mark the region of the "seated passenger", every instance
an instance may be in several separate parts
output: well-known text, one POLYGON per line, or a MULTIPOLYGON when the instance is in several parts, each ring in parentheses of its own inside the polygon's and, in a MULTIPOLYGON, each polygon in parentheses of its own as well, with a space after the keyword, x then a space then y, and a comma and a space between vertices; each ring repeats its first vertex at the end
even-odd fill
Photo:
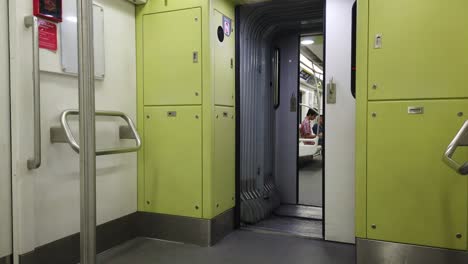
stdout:
MULTIPOLYGON (((310 122, 315 119, 318 115, 318 113, 312 109, 309 109, 305 118, 301 125, 300 132, 300 137, 303 138, 308 139, 312 139, 316 138, 311 128, 310 122)), ((309 145, 313 145, 316 143, 314 142, 306 142, 304 144, 309 145)))
POLYGON ((318 145, 323 146, 324 136, 325 131, 324 122, 324 117, 322 114, 319 119, 319 122, 313 125, 315 126, 312 127, 312 131, 314 134, 319 136, 318 145))

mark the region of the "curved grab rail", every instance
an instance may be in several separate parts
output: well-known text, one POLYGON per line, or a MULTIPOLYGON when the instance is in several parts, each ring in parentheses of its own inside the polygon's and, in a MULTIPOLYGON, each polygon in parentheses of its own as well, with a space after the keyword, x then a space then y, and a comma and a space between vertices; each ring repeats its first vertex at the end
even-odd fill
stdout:
POLYGON ((464 124, 447 148, 446 152, 444 153, 443 160, 447 165, 462 175, 468 175, 468 161, 463 164, 461 164, 456 161, 452 158, 457 148, 463 146, 468 146, 468 121, 464 121, 466 122, 464 124))
MULTIPOLYGON (((141 147, 141 140, 139 135, 133 122, 130 117, 125 114, 121 112, 115 111, 96 111, 96 116, 104 116, 119 117, 125 120, 127 124, 133 137, 136 141, 136 147, 113 148, 98 150, 96 150, 96 156, 108 155, 125 153, 134 152, 138 151, 141 147)), ((79 115, 79 110, 65 110, 61 115, 60 119, 63 130, 68 143, 75 152, 78 153, 80 152, 80 147, 73 135, 67 121, 68 116, 73 115, 79 115)))

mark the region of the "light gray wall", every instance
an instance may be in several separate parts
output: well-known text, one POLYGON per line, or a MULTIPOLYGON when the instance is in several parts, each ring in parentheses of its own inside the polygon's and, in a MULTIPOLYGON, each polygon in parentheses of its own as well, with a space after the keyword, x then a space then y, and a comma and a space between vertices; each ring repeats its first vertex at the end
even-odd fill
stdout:
MULTIPOLYGON (((15 254, 28 253, 37 247, 78 232, 80 227, 79 182, 79 156, 66 144, 51 144, 49 127, 59 125, 59 117, 62 110, 78 108, 78 83, 76 77, 60 74, 60 49, 56 52, 41 50, 41 69, 57 69, 57 73, 41 72, 42 148, 43 159, 41 169, 28 171, 26 167, 26 160, 32 156, 32 122, 31 93, 32 81, 30 76, 32 55, 31 30, 24 27, 23 20, 25 14, 32 14, 32 1, 28 0, 9 1, 12 9, 10 19, 15 23, 11 25, 11 43, 13 60, 11 69, 12 73, 12 134, 14 187, 15 235, 15 254)), ((136 114, 136 63, 135 40, 135 6, 128 1, 96 0, 104 9, 105 22, 104 26, 106 75, 104 80, 96 80, 96 110, 116 110, 124 112, 135 120, 136 114)), ((137 158, 135 153, 105 156, 97 158, 97 223, 101 224, 135 212, 137 208, 137 158)), ((118 127, 123 122, 113 119, 97 118, 96 137, 99 148, 128 144, 118 139, 118 127)), ((71 120, 73 133, 77 136, 77 121, 71 120)), ((73 4, 72 1, 63 1, 64 4, 73 4)))
POLYGON ((333 78, 337 85, 336 90, 337 104, 326 104, 326 143, 325 186, 325 236, 326 240, 350 243, 355 243, 354 221, 355 199, 354 187, 355 167, 355 101, 350 92, 351 78, 350 70, 351 60, 351 34, 352 6, 355 0, 327 0, 326 49, 326 74, 327 82, 333 78))
POLYGON ((299 35, 295 33, 285 35, 279 35, 274 42, 276 47, 280 48, 280 106, 275 112, 276 125, 275 132, 275 177, 279 190, 281 199, 281 203, 290 204, 297 204, 297 157, 298 131, 297 111, 293 112, 290 111, 290 101, 292 94, 297 98, 299 66, 299 35))
POLYGON ((9 69, 8 46, 8 10, 6 1, 1 1, 0 4, 0 258, 12 254, 12 238, 11 209, 11 175, 10 164, 11 159, 10 148, 10 124, 9 95, 9 69))

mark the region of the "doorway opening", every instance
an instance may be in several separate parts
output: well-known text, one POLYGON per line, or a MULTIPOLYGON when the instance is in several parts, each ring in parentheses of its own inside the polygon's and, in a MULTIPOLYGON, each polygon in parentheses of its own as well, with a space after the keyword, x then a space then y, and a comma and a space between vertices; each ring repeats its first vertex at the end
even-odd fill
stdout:
POLYGON ((324 179, 324 161, 323 154, 325 151, 324 147, 325 127, 323 82, 324 78, 324 34, 318 34, 316 35, 305 35, 301 37, 299 51, 300 49, 299 70, 298 131, 299 136, 298 147, 297 180, 297 205, 292 206, 293 216, 306 218, 315 221, 323 221, 324 179))
POLYGON ((239 106, 238 138, 240 143, 238 149, 238 175, 241 226, 245 229, 319 239, 323 239, 322 186, 322 141, 318 135, 323 135, 323 129, 318 126, 317 136, 305 138, 301 136, 299 125, 309 109, 317 113, 316 119, 309 121, 311 131, 315 124, 319 125, 319 116, 322 112, 323 90, 323 28, 324 14, 323 1, 293 1, 284 3, 274 2, 240 6, 238 10, 238 61, 238 98, 239 106), (300 45, 309 38, 310 47, 300 45))

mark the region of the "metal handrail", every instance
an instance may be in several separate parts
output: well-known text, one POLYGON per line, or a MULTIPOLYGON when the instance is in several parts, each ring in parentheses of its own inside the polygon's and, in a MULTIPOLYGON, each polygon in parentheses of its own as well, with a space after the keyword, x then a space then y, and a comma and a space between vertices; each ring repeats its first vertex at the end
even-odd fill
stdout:
MULTIPOLYGON (((129 127, 132 135, 136 142, 136 146, 132 147, 118 148, 113 148, 98 150, 96 150, 96 156, 108 155, 125 153, 134 152, 138 151, 141 147, 142 143, 140 137, 134 124, 130 117, 125 114, 121 112, 115 111, 96 111, 96 116, 102 116, 119 117, 125 120, 129 127)), ((76 153, 80 153, 80 147, 73 135, 73 134, 67 121, 68 116, 73 115, 79 115, 79 110, 65 110, 61 115, 60 119, 61 125, 65 134, 67 141, 71 147, 76 153)))
POLYGON ((41 112, 40 105, 41 101, 40 96, 41 92, 40 81, 40 76, 39 45, 39 36, 38 21, 37 17, 33 16, 26 16, 24 19, 24 24, 26 28, 32 28, 32 45, 33 61, 32 65, 33 69, 33 90, 34 126, 34 144, 33 142, 34 150, 34 157, 27 160, 27 166, 29 170, 38 169, 41 165, 41 161, 42 157, 41 152, 41 112))
POLYGON ((315 144, 317 140, 314 138, 315 139, 307 138, 299 138, 299 142, 308 143, 315 142, 315 144))
POLYGON ((468 162, 461 164, 456 161, 452 158, 457 148, 463 146, 468 146, 468 121, 464 121, 466 122, 464 124, 447 148, 446 152, 444 153, 443 160, 447 165, 462 175, 468 175, 468 162))

